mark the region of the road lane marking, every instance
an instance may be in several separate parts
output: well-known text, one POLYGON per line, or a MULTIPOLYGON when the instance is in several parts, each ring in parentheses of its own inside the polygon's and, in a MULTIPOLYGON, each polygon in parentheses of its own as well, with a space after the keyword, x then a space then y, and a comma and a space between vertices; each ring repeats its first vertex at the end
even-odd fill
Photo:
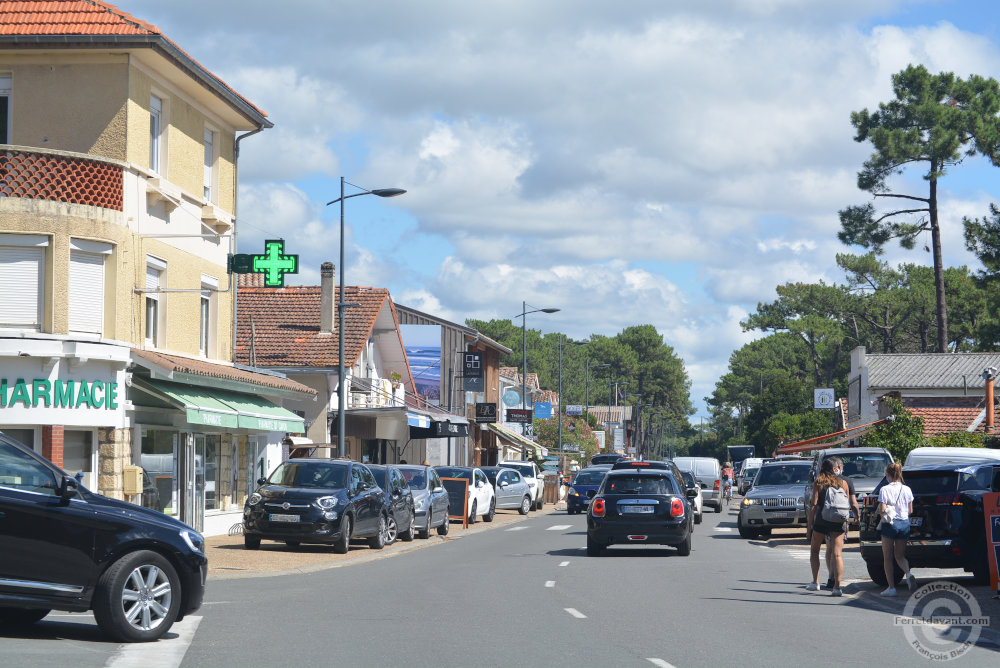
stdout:
POLYGON ((545 583, 545 587, 549 588, 553 588, 555 585, 555 581, 546 581, 545 583))
POLYGON ((732 532, 733 530, 732 528, 728 527, 718 527, 718 526, 714 528, 715 533, 716 532, 732 532))
POLYGON ((504 530, 507 531, 517 531, 522 530, 527 528, 529 527, 520 526, 515 526, 504 530))
POLYGON ((675 668, 673 665, 662 659, 656 658, 647 658, 646 660, 657 666, 661 668, 675 668))
POLYGON ((585 619, 587 616, 574 608, 564 608, 565 611, 576 618, 581 619, 585 619))
POLYGON ((116 652, 105 664, 105 668, 177 668, 181 663, 193 639, 202 617, 198 616, 194 617, 189 616, 180 622, 174 623, 168 633, 176 634, 178 638, 147 643, 137 643, 120 646, 116 652))
POLYGON ((559 564, 559 567, 563 567, 568 566, 570 562, 568 561, 564 561, 559 564))
POLYGON ((550 527, 546 530, 554 531, 557 530, 563 530, 568 529, 572 527, 572 525, 555 525, 550 527))

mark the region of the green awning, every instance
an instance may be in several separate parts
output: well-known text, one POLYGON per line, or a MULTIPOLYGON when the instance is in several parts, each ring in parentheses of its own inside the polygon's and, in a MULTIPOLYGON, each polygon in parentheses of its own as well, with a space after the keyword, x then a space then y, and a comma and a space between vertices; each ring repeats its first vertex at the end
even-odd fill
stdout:
POLYGON ((292 433, 305 433, 304 419, 293 413, 265 399, 252 395, 212 388, 155 380, 140 379, 135 382, 138 387, 164 399, 185 411, 187 423, 226 428, 259 431, 276 431, 292 433))
POLYGON ((504 440, 513 445, 521 447, 527 453, 529 452, 536 458, 543 456, 542 447, 537 443, 498 424, 494 423, 486 423, 487 428, 495 433, 499 437, 504 440))

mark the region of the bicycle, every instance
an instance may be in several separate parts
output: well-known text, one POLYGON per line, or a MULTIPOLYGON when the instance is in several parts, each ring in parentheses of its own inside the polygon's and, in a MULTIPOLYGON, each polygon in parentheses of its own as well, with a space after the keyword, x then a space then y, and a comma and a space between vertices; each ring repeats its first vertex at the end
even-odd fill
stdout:
POLYGON ((728 506, 732 498, 732 483, 726 480, 724 491, 724 500, 726 505, 728 506))

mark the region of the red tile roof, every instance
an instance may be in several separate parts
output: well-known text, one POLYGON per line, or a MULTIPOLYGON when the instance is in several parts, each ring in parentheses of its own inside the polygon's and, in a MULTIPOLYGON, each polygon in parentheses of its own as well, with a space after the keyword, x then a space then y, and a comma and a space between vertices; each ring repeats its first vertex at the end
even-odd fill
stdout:
POLYGON ((265 118, 266 114, 201 65, 175 43, 164 35, 156 26, 139 19, 111 4, 100 0, 43 0, 31 2, 4 1, 0 2, 0 35, 21 36, 85 36, 90 37, 132 35, 158 38, 181 54, 197 69, 226 89, 265 118))
POLYGON ((225 364, 132 348, 132 354, 141 367, 144 361, 170 372, 176 372, 242 382, 270 388, 295 391, 316 395, 316 390, 291 379, 236 368, 225 364))
MULTIPOLYGON (((326 368, 338 365, 338 335, 320 332, 321 312, 321 286, 290 286, 283 288, 243 287, 238 288, 236 361, 245 364, 250 364, 251 330, 253 334, 253 346, 257 367, 289 367, 326 368)), ((346 286, 346 302, 361 305, 347 309, 345 317, 345 366, 353 366, 360 357, 371 334, 378 316, 387 301, 391 304, 388 289, 346 286)), ((339 288, 335 288, 335 301, 339 301, 339 288)))
MULTIPOLYGON (((923 418, 924 433, 927 437, 966 431, 977 419, 982 412, 982 408, 966 407, 945 407, 941 408, 929 407, 912 407, 908 409, 910 413, 923 418)), ((984 431, 985 420, 976 429, 977 433, 984 431)))

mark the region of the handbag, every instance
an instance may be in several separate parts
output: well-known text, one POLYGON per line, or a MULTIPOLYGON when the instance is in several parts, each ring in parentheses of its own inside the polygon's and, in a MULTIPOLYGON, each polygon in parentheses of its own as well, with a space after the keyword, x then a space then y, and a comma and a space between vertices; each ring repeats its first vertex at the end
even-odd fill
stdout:
POLYGON ((896 517, 895 503, 898 501, 902 491, 902 486, 901 486, 896 498, 891 505, 889 504, 884 504, 884 507, 880 522, 886 524, 892 524, 896 517))

